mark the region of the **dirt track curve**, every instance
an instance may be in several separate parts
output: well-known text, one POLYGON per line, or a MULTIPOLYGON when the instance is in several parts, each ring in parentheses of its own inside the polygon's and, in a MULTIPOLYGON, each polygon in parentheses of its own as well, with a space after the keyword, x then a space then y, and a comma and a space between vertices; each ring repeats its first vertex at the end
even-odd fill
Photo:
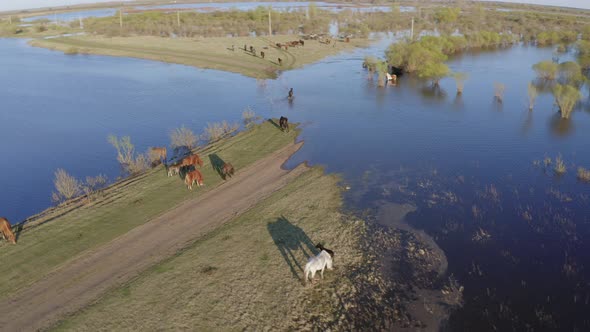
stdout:
POLYGON ((285 185, 290 181, 307 170, 306 165, 301 165, 290 171, 282 169, 282 165, 303 143, 290 145, 240 171, 231 179, 197 198, 184 202, 175 208, 100 247, 85 253, 63 265, 30 287, 19 292, 0 302, 0 331, 29 331, 47 328, 53 325, 66 315, 73 313, 99 298, 104 292, 129 280, 150 266, 172 255, 198 238, 247 210, 285 185))

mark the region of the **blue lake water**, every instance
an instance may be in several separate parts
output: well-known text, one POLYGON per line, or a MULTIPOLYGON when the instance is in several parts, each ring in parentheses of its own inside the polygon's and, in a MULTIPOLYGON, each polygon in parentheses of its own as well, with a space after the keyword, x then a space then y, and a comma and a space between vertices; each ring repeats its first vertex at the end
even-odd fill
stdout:
MULTIPOLYGON (((527 84, 535 77, 531 64, 552 58, 552 50, 525 46, 461 55, 448 61, 452 70, 469 74, 463 95, 457 98, 453 79, 443 79, 439 91, 406 75, 397 86, 377 87, 360 66, 365 55, 381 56, 389 41, 382 41, 371 47, 341 54, 263 82, 229 73, 133 59, 96 56, 68 56, 58 52, 29 47, 23 40, 1 39, 0 70, 8 79, 0 82, 0 126, 3 161, 0 165, 1 213, 14 223, 50 205, 53 172, 60 167, 80 178, 103 173, 113 179, 120 175, 114 150, 107 142, 108 134, 129 135, 139 151, 169 143, 168 133, 183 124, 199 133, 210 121, 239 121, 243 110, 248 106, 263 118, 287 116, 291 122, 302 122, 304 146, 288 163, 289 168, 304 160, 325 166, 327 171, 339 173, 351 188, 345 195, 348 208, 376 210, 385 203, 412 203, 418 210, 407 217, 411 224, 431 234, 448 256, 449 270, 465 287, 465 306, 451 316, 450 326, 457 331, 518 330, 589 330, 590 272, 584 268, 590 252, 590 186, 575 179, 576 167, 590 168, 590 104, 587 93, 569 121, 559 119, 551 95, 541 94, 532 113, 527 108, 527 84), (551 168, 534 164, 548 156, 553 160, 560 154, 569 170, 562 176, 556 176, 551 168), (493 100, 495 81, 506 85, 503 104, 493 100), (294 88, 296 99, 290 104, 285 97, 290 86, 294 88), (490 235, 486 241, 474 240, 479 229, 490 235)), ((571 55, 563 55, 561 61, 571 59, 571 55)))

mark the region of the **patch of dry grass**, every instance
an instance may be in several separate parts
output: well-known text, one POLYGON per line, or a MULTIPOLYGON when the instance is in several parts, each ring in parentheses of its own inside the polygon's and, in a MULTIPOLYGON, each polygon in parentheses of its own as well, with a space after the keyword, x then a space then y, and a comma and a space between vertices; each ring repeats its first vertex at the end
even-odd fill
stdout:
POLYGON ((361 254, 358 248, 358 238, 363 224, 347 222, 339 212, 342 203, 336 177, 323 175, 322 170, 314 169, 301 176, 247 213, 206 236, 178 255, 154 267, 129 284, 112 292, 98 303, 62 323, 58 330, 128 329, 143 330, 171 329, 176 330, 289 330, 311 329, 316 320, 337 321, 341 309, 337 294, 351 289, 351 282, 346 276, 353 265, 358 264, 361 254), (318 253, 312 246, 319 242, 335 251, 334 270, 325 272, 325 279, 307 287, 302 284, 302 269, 310 255, 318 253))

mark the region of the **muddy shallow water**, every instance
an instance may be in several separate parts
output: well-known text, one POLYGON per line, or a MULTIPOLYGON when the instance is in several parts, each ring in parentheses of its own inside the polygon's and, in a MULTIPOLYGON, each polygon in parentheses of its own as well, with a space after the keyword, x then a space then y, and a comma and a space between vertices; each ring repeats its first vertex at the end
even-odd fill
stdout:
POLYGON ((120 174, 113 149, 106 140, 108 134, 130 135, 138 150, 145 151, 148 146, 167 144, 169 131, 183 124, 200 133, 208 122, 224 120, 239 121, 243 110, 250 106, 261 117, 287 116, 291 122, 302 122, 304 146, 287 166, 306 160, 343 175, 343 182, 351 188, 345 195, 348 208, 377 214, 384 204, 408 204, 416 208, 405 216, 406 223, 430 236, 447 255, 448 270, 464 287, 464 306, 452 314, 449 322, 451 330, 589 330, 590 324, 586 314, 590 308, 590 273, 584 268, 588 261, 590 224, 590 184, 580 183, 575 176, 577 166, 590 167, 590 117, 587 87, 584 100, 568 122, 558 119, 551 95, 541 95, 533 112, 527 111, 526 84, 534 78, 532 63, 552 58, 552 50, 523 46, 502 50, 466 54, 448 61, 453 70, 470 74, 462 96, 456 97, 453 79, 444 79, 438 91, 410 77, 402 77, 398 85, 379 89, 360 66, 365 54, 382 55, 388 42, 376 43, 373 47, 336 56, 294 71, 283 73, 277 80, 259 81, 233 74, 140 60, 95 56, 67 56, 60 53, 29 47, 21 40, 0 40, 0 67, 7 80, 2 81, 0 118, 2 162, 0 166, 2 213, 14 223, 49 206, 53 172, 60 167, 80 178, 105 172, 112 180, 120 174), (547 156, 553 161, 560 154, 569 170, 561 177, 542 161, 547 156), (493 82, 506 84, 503 104, 493 100, 493 82), (294 88, 295 100, 290 104, 285 97, 290 86, 294 88))

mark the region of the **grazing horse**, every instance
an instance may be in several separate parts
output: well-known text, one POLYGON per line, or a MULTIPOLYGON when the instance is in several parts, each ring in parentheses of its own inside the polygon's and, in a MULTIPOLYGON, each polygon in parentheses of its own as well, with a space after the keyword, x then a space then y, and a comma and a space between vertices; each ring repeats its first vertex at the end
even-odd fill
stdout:
POLYGON ((247 51, 247 46, 248 45, 244 44, 244 51, 247 51))
POLYGON ((186 183, 188 189, 192 191, 192 186, 195 181, 198 187, 199 185, 199 187, 204 185, 203 181, 203 177, 200 171, 195 169, 185 175, 185 185, 186 183))
POLYGON ((282 60, 283 59, 279 58, 278 59, 279 66, 282 66, 282 60))
POLYGON ((262 50, 260 53, 261 54, 261 58, 264 59, 265 58, 265 54, 262 50))
POLYGON ((233 176, 235 171, 233 165, 229 163, 224 163, 222 169, 222 175, 224 179, 225 180, 228 176, 231 177, 233 176))
POLYGON ((250 46, 250 52, 252 53, 256 53, 254 51, 254 47, 252 46, 250 46))
POLYGON ((282 44, 281 43, 277 43, 275 44, 277 48, 281 48, 282 46, 282 44))
POLYGON ((289 132, 288 118, 281 116, 280 120, 279 121, 279 125, 281 129, 281 130, 289 132))
POLYGON ((180 173, 181 165, 172 165, 168 167, 168 177, 170 177, 174 175, 176 175, 180 173))
POLYGON ((288 93, 288 99, 291 100, 292 100, 294 96, 293 89, 294 88, 290 88, 289 92, 288 93))
POLYGON ((302 46, 304 46, 304 40, 299 40, 299 44, 302 46))
POLYGON ((310 258, 305 266, 304 271, 304 281, 307 285, 308 280, 311 280, 313 283, 313 280, 317 271, 321 271, 320 274, 323 280, 323 274, 325 267, 332 271, 333 265, 332 256, 326 250, 322 250, 317 256, 310 258))
POLYGON ((16 239, 14 234, 11 229, 11 225, 10 224, 6 218, 0 217, 0 232, 5 239, 9 242, 13 244, 16 244, 16 239))
POLYGON ((150 147, 150 155, 156 158, 153 158, 154 162, 156 160, 160 160, 161 162, 166 163, 167 159, 167 149, 164 147, 150 147))
POLYGON ((197 165, 201 167, 203 166, 203 163, 198 154, 193 154, 193 155, 186 157, 183 159, 180 165, 182 167, 193 165, 196 167, 197 165))

